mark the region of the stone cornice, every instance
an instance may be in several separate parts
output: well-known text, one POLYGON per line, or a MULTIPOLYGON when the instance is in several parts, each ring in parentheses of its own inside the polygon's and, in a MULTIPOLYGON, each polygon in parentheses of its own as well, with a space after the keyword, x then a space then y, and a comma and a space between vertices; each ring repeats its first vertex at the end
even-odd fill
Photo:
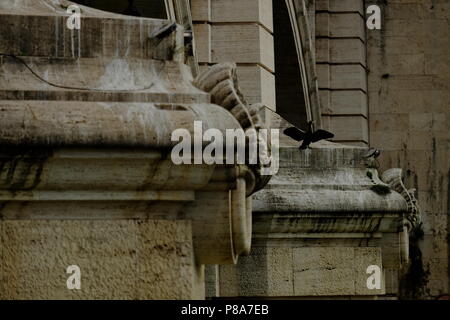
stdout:
POLYGON ((378 236, 385 232, 397 232, 402 229, 403 217, 409 209, 404 198, 380 179, 376 170, 365 167, 363 156, 365 149, 347 148, 328 148, 310 149, 301 152, 296 148, 281 148, 280 153, 280 171, 278 175, 274 176, 268 186, 254 196, 254 238, 289 238, 342 237, 346 238, 359 237, 371 237, 378 236))
POLYGON ((226 263, 235 263, 239 255, 249 253, 251 238, 251 198, 247 197, 256 182, 245 166, 174 165, 167 155, 155 149, 104 149, 94 148, 12 149, 1 147, 0 152, 0 219, 13 220, 57 220, 174 219, 191 220, 193 227, 193 241, 199 263, 221 264, 226 263))
POLYGON ((260 180, 255 172, 244 165, 175 165, 170 158, 170 148, 177 143, 171 140, 172 131, 183 128, 193 133, 195 121, 202 121, 204 130, 211 128, 222 130, 242 128, 241 117, 215 104, 210 104, 210 95, 193 86, 191 74, 182 63, 183 32, 178 27, 157 42, 153 41, 169 22, 160 20, 119 16, 84 8, 89 15, 82 17, 82 30, 91 31, 91 37, 85 37, 83 32, 65 29, 67 15, 63 9, 71 2, 45 0, 31 1, 19 0, 0 3, 0 23, 9 27, 0 41, 2 50, 0 83, 0 219, 24 220, 156 219, 179 219, 191 221, 196 259, 199 264, 231 264, 250 250, 252 220, 250 195, 258 188, 260 180), (19 46, 16 39, 26 39, 32 46, 19 46), (37 22, 41 28, 32 28, 37 22))
POLYGON ((5 145, 50 146, 107 146, 168 148, 178 143, 171 141, 171 133, 178 128, 184 128, 193 133, 194 129, 194 121, 202 121, 205 129, 212 128, 223 130, 240 128, 239 123, 228 113, 217 105, 197 104, 182 105, 146 103, 55 101, 0 101, 0 144, 5 145))
MULTIPOLYGON (((240 90, 237 79, 237 75, 236 71, 237 67, 235 63, 218 63, 206 70, 195 79, 194 85, 200 89, 210 94, 212 102, 222 107, 230 112, 236 119, 244 130, 253 129, 257 130, 264 129, 265 125, 258 113, 259 111, 257 107, 248 104, 240 90)), ((259 160, 257 165, 249 166, 255 174, 256 179, 255 192, 264 188, 272 177, 261 175, 262 164, 259 160)), ((259 140, 260 147, 266 148, 270 153, 270 140, 259 140)), ((271 166, 270 163, 266 165, 271 166)))

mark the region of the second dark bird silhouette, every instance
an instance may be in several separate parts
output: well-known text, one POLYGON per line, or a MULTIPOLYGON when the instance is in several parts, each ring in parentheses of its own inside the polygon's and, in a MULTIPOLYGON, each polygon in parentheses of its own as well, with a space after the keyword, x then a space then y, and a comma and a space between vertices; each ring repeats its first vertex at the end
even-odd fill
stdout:
POLYGON ((304 131, 295 127, 291 127, 284 130, 283 133, 293 139, 299 142, 303 141, 299 148, 300 150, 304 150, 308 148, 310 144, 316 142, 327 139, 333 138, 334 134, 325 130, 321 129, 314 131, 312 120, 308 124, 308 130, 304 131))

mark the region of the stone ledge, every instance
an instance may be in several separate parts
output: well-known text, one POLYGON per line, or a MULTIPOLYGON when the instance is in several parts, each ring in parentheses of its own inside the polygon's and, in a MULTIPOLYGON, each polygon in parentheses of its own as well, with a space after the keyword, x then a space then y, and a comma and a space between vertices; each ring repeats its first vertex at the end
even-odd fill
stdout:
POLYGON ((120 220, 139 219, 162 220, 191 220, 193 230, 193 238, 196 260, 199 264, 210 263, 220 264, 235 263, 238 256, 249 252, 251 240, 251 200, 247 198, 247 194, 251 193, 255 184, 254 177, 244 166, 174 165, 161 151, 145 149, 138 150, 89 148, 71 148, 28 150, 23 149, 11 152, 10 148, 0 151, 0 220, 120 220))
POLYGON ((134 57, 138 58, 183 61, 184 50, 178 50, 183 47, 183 34, 179 26, 172 32, 159 39, 155 39, 160 31, 173 22, 163 20, 131 17, 109 13, 81 6, 81 30, 69 30, 66 26, 66 21, 69 16, 66 12, 66 8, 74 3, 69 1, 57 0, 56 2, 42 0, 32 1, 18 0, 13 5, 5 0, 0 6, 0 22, 2 26, 2 37, 0 41, 0 52, 22 56, 66 57, 70 58, 89 57, 134 57))

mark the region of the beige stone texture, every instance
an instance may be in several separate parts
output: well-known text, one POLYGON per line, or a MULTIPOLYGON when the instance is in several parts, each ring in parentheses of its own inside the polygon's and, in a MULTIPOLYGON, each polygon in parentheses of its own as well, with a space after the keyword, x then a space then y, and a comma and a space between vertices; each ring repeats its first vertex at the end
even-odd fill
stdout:
POLYGON ((368 143, 369 140, 367 118, 363 116, 356 115, 352 116, 346 116, 323 116, 323 123, 324 127, 332 132, 340 133, 334 139, 334 141, 339 141, 345 144, 347 142, 354 142, 358 141, 368 143))
POLYGON ((366 72, 363 66, 359 65, 329 65, 329 83, 325 82, 323 84, 320 75, 319 78, 319 88, 340 89, 344 89, 353 90, 357 89, 361 90, 365 92, 367 89, 367 77, 366 72))
POLYGON ((335 137, 332 141, 355 146, 367 146, 368 140, 367 100, 366 37, 366 30, 364 18, 364 5, 362 0, 321 0, 316 2, 316 52, 317 70, 323 123, 323 127, 334 131, 335 137))
MULTIPOLYGON (((330 144, 318 144, 309 150, 299 153, 297 148, 280 148, 280 173, 273 177, 267 188, 253 196, 253 245, 250 256, 240 257, 237 266, 220 266, 219 279, 220 297, 265 297, 298 299, 328 297, 337 298, 360 297, 372 298, 385 296, 384 262, 386 258, 389 273, 399 269, 399 256, 392 256, 395 249, 399 255, 398 231, 400 219, 407 208, 407 203, 399 193, 395 192, 382 196, 370 190, 370 183, 380 183, 375 169, 371 169, 369 178, 368 170, 361 161, 365 150, 330 144), (367 289, 367 268, 373 264, 381 268, 381 289, 367 289), (384 235, 389 237, 384 244, 384 235)), ((398 290, 398 285, 389 278, 390 292, 398 290)))
POLYGON ((0 221, 1 242, 0 273, 1 284, 0 297, 4 299, 181 299, 202 298, 204 290, 201 281, 202 268, 195 266, 190 221, 121 220, 87 221, 40 220, 35 221, 0 221), (65 271, 69 265, 78 265, 81 271, 81 290, 68 290, 66 283, 69 276, 65 271))
POLYGON ((316 36, 339 38, 343 38, 354 37, 363 40, 365 39, 365 22, 362 16, 358 13, 324 13, 320 12, 316 14, 316 36))
POLYGON ((251 256, 240 259, 237 266, 220 266, 220 297, 294 297, 298 298, 328 296, 342 297, 349 296, 374 296, 384 294, 384 277, 382 273, 381 289, 368 289, 366 283, 369 276, 366 272, 368 266, 376 265, 382 268, 381 253, 380 248, 334 247, 294 247, 285 244, 284 246, 253 247, 251 256))
POLYGON ((0 37, 0 51, 12 53, 0 58, 0 299, 205 299, 204 264, 234 264, 240 255, 249 253, 251 244, 251 200, 247 197, 268 182, 255 168, 244 165, 234 166, 176 164, 169 151, 176 141, 170 139, 175 129, 185 128, 192 131, 196 119, 203 122, 203 129, 212 128, 219 130, 260 127, 259 117, 243 102, 235 78, 236 64, 220 64, 195 79, 184 61, 184 29, 168 21, 118 15, 83 7, 82 24, 87 32, 67 31, 64 24, 66 19, 65 0, 15 0, 0 2, 0 22, 7 26, 5 36, 0 37), (72 291, 66 285, 66 268, 73 265, 81 268, 81 289, 72 291), (228 86, 216 90, 219 82, 228 86))
POLYGON ((272 1, 273 0, 244 0, 246 1, 238 0, 211 0, 212 16, 211 20, 215 23, 246 22, 251 22, 260 24, 271 32, 273 31, 272 1))
POLYGON ((422 275, 425 282, 425 286, 417 288, 417 298, 434 298, 449 292, 448 264, 449 255, 448 240, 449 206, 450 138, 450 65, 449 61, 450 43, 449 23, 450 9, 448 1, 433 1, 411 0, 409 1, 391 1, 386 5, 382 5, 383 22, 381 31, 368 31, 369 102, 371 139, 371 145, 382 150, 380 161, 382 168, 401 166, 405 168, 407 181, 418 190, 418 197, 422 212, 424 239, 419 242, 424 270, 429 275, 422 275))
POLYGON ((317 11, 340 12, 357 12, 363 15, 364 13, 364 5, 363 1, 359 0, 316 0, 315 2, 317 11))
POLYGON ((199 63, 211 63, 211 25, 207 23, 193 24, 194 31, 194 35, 196 43, 196 50, 197 56, 199 63))
POLYGON ((320 38, 316 40, 316 61, 319 63, 338 63, 342 64, 347 63, 351 63, 353 64, 358 63, 364 66, 366 65, 366 53, 365 44, 359 39, 340 39, 338 38, 334 39, 320 38))
POLYGON ((227 61, 232 61, 238 63, 257 63, 266 68, 273 73, 274 69, 274 59, 273 36, 265 29, 257 24, 228 24, 224 25, 212 25, 212 62, 217 63, 227 61))
POLYGON ((274 111, 276 107, 275 76, 264 68, 258 65, 242 65, 237 68, 237 73, 240 87, 246 99, 250 104, 261 103, 274 111))
POLYGON ((197 50, 199 54, 200 69, 205 70, 209 65, 222 62, 234 62, 238 64, 238 78, 242 92, 249 103, 261 103, 274 111, 276 107, 275 95, 274 56, 272 4, 272 0, 250 0, 246 1, 232 0, 197 0, 192 2, 192 12, 197 34, 197 50))
POLYGON ((211 0, 191 0, 191 7, 192 17, 193 21, 203 21, 203 22, 212 20, 211 19, 211 0))
POLYGON ((359 90, 321 90, 320 92, 322 111, 322 115, 361 115, 367 117, 368 115, 368 106, 367 97, 365 93, 359 90))

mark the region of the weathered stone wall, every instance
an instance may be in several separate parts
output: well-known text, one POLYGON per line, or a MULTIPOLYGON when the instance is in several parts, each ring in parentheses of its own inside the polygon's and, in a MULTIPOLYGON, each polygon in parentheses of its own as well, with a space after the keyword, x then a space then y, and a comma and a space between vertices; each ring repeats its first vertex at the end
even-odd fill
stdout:
POLYGON ((246 198, 266 182, 254 169, 243 165, 235 166, 175 164, 169 155, 174 142, 170 138, 175 129, 186 128, 192 135, 195 121, 203 121, 203 129, 213 128, 220 131, 256 125, 257 121, 240 101, 232 78, 235 72, 234 64, 219 65, 219 73, 237 105, 217 105, 208 103, 217 96, 198 89, 213 90, 217 79, 216 68, 198 79, 194 85, 188 68, 184 65, 183 30, 164 20, 128 17, 83 7, 81 30, 66 29, 66 6, 72 2, 58 0, 11 0, 0 2, 0 173, 0 299, 203 299, 205 295, 204 264, 234 264, 240 255, 251 250, 251 201, 246 198), (81 274, 81 290, 71 290, 66 281, 70 276, 66 271, 69 266, 79 266, 81 274), (224 109, 228 107, 237 115, 224 109))
POLYGON ((367 102, 366 38, 366 31, 364 17, 364 0, 315 0, 316 17, 315 21, 316 51, 316 58, 323 126, 335 134, 333 141, 345 144, 366 147, 369 141, 367 102))
POLYGON ((203 268, 194 264, 191 223, 187 221, 125 220, 83 220, 76 221, 60 220, 22 221, 24 220, 8 221, 2 220, 0 226, 0 299, 193 299, 202 299, 204 295, 203 268), (71 265, 78 265, 81 271, 81 290, 67 290, 66 281, 70 274, 66 274, 66 268, 71 265))
POLYGON ((401 268, 404 252, 400 236, 401 218, 407 210, 407 203, 400 194, 392 191, 386 194, 378 194, 373 186, 382 184, 375 169, 367 168, 362 156, 366 152, 364 149, 327 144, 317 144, 311 149, 301 152, 296 148, 280 148, 280 170, 265 189, 256 194, 253 199, 253 242, 250 256, 239 257, 237 266, 221 266, 207 269, 207 297, 256 297, 301 299, 310 298, 388 298, 398 292, 398 272, 401 268), (374 265, 380 267, 380 288, 367 288, 367 268, 374 265))
POLYGON ((192 16, 194 23, 194 33, 199 64, 201 70, 212 64, 223 62, 235 62, 238 66, 238 77, 240 86, 248 102, 252 104, 261 102, 269 108, 275 109, 274 47, 273 34, 272 0, 191 0, 192 16))
MULTIPOLYGON (((367 4, 378 4, 382 9, 382 30, 368 31, 369 105, 370 131, 370 145, 382 150, 380 161, 382 168, 403 167, 406 171, 409 184, 415 186, 418 190, 419 203, 422 209, 424 239, 418 242, 422 253, 423 271, 418 261, 406 283, 406 296, 423 297, 435 297, 449 292, 448 271, 449 252, 448 241, 450 160, 450 2, 446 0, 391 0, 387 1, 368 1, 367 4)), ((415 247, 410 254, 420 257, 415 247)))

